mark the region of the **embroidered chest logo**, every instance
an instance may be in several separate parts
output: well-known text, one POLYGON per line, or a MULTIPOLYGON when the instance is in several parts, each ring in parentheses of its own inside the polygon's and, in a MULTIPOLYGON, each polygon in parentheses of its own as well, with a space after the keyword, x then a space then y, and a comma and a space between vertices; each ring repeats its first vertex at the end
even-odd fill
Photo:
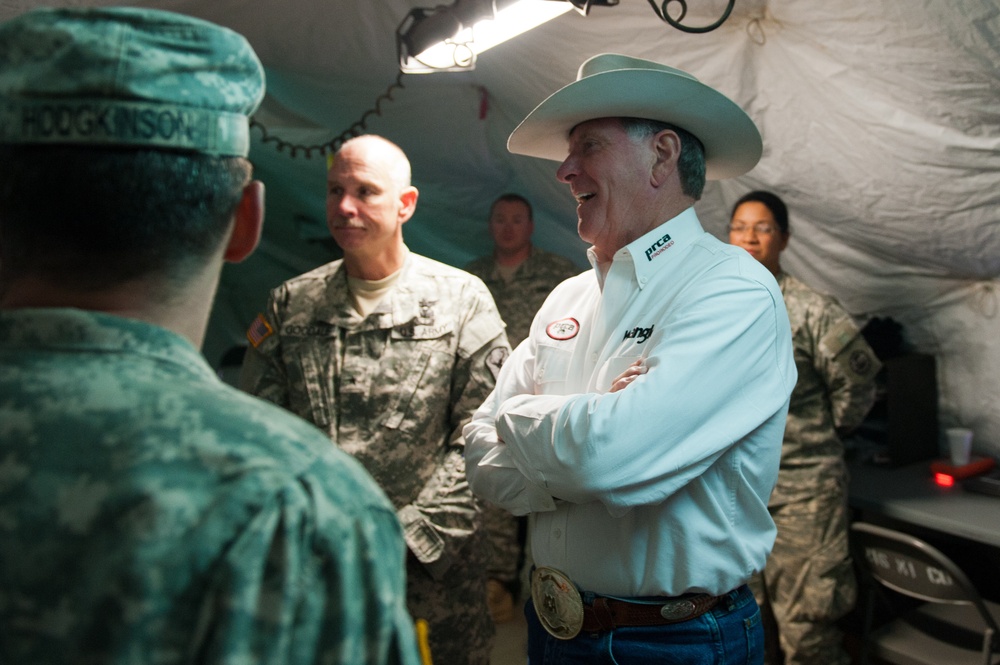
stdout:
POLYGON ((636 327, 625 332, 623 339, 623 341, 630 339, 637 339, 636 344, 641 344, 648 340, 652 334, 655 326, 648 327, 636 327))
POLYGON ((571 339, 579 333, 580 325, 576 319, 572 318, 565 318, 550 323, 546 328, 546 334, 551 338, 559 341, 563 341, 571 339))
POLYGON ((675 241, 672 240, 670 234, 665 234, 665 235, 652 244, 650 247, 645 250, 645 255, 648 261, 652 261, 657 256, 673 245, 675 241))

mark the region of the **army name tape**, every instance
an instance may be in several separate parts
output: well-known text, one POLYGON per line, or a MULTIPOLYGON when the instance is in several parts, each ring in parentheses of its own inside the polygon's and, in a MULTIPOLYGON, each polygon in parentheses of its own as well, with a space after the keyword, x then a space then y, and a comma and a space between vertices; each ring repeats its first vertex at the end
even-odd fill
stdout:
POLYGON ((171 107, 158 103, 112 101, 28 102, 20 100, 14 103, 0 101, 0 143, 66 143, 123 144, 198 151, 221 155, 246 155, 249 151, 249 131, 247 118, 244 114, 188 107, 171 107))

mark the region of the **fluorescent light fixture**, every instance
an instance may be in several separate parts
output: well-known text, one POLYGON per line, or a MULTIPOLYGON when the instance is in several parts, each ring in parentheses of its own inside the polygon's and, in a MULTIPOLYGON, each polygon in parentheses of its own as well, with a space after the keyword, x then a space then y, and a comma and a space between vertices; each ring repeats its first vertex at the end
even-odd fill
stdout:
POLYGON ((452 7, 440 9, 435 13, 416 16, 411 12, 412 23, 407 27, 405 20, 398 33, 400 49, 400 70, 405 73, 425 73, 469 70, 474 68, 477 55, 496 45, 534 28, 574 8, 571 3, 548 0, 518 0, 496 9, 499 2, 486 0, 487 10, 471 20, 463 21, 457 11, 466 0, 458 0, 452 7), (451 34, 439 36, 436 42, 414 55, 409 52, 410 47, 416 50, 416 38, 407 39, 418 32, 418 23, 429 19, 440 23, 443 31, 451 34))

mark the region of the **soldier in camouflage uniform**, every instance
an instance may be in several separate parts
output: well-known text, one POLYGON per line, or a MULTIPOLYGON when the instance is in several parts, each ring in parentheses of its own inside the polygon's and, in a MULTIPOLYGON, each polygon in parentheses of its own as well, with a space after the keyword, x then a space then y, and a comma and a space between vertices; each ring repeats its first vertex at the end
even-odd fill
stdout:
POLYGON ((735 204, 729 230, 731 243, 745 248, 776 275, 791 322, 798 379, 791 397, 777 485, 768 506, 778 528, 777 538, 762 578, 755 580, 754 590, 760 602, 770 602, 778 627, 780 643, 786 665, 847 665, 850 661, 835 622, 852 609, 856 596, 856 583, 848 548, 847 479, 841 437, 860 424, 872 406, 875 396, 875 376, 881 365, 850 317, 833 299, 820 294, 780 270, 780 256, 790 237, 787 210, 780 198, 770 192, 755 191, 744 196, 735 204))
POLYGON ((488 228, 494 243, 494 254, 477 259, 466 266, 467 271, 481 278, 490 290, 506 326, 506 333, 512 347, 516 347, 527 335, 534 315, 553 288, 567 278, 583 271, 572 262, 561 256, 534 247, 531 242, 534 225, 531 205, 524 197, 512 193, 499 196, 491 206, 488 228))
MULTIPOLYGON (((506 326, 506 333, 511 346, 515 347, 526 337, 535 314, 552 289, 562 281, 581 272, 580 268, 564 257, 533 247, 531 239, 534 228, 532 205, 524 196, 508 192, 495 199, 490 208, 488 228, 495 247, 493 253, 470 262, 464 269, 483 280, 490 291, 506 326)), ((523 562, 528 559, 526 549, 526 517, 515 518, 505 511, 488 504, 485 514, 493 547, 499 554, 493 558, 499 562, 523 562)), ((506 569, 495 565, 490 572, 490 609, 494 620, 500 622, 512 619, 516 599, 521 589, 521 573, 516 566, 506 569)))
POLYGON ((240 261, 257 246, 263 215, 263 186, 250 178, 248 117, 263 97, 263 68, 246 40, 225 28, 168 12, 140 9, 34 10, 0 26, 0 304, 0 662, 104 665, 144 663, 417 664, 419 655, 405 601, 403 534, 387 497, 357 462, 329 445, 322 432, 284 411, 221 383, 199 352, 223 260, 240 261))
POLYGON ((409 608, 415 619, 428 621, 431 654, 437 664, 487 664, 494 632, 485 603, 487 552, 479 506, 465 478, 462 428, 492 389, 499 366, 509 353, 502 322, 486 287, 470 274, 409 252, 402 240, 402 225, 412 216, 417 200, 406 157, 398 147, 381 137, 366 135, 347 141, 332 159, 328 174, 327 219, 332 235, 344 252, 344 258, 292 279, 272 291, 265 311, 248 329, 249 347, 241 380, 242 388, 287 408, 320 426, 335 444, 358 459, 371 472, 395 505, 410 552, 407 567, 409 608))

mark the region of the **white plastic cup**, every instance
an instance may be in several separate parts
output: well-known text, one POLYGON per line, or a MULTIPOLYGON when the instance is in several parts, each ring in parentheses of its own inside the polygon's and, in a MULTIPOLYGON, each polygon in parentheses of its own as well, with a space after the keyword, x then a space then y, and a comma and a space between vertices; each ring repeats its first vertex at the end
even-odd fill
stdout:
POLYGON ((971 445, 973 437, 973 432, 968 428, 946 428, 946 435, 948 443, 951 463, 955 466, 961 466, 969 463, 971 454, 971 445))

